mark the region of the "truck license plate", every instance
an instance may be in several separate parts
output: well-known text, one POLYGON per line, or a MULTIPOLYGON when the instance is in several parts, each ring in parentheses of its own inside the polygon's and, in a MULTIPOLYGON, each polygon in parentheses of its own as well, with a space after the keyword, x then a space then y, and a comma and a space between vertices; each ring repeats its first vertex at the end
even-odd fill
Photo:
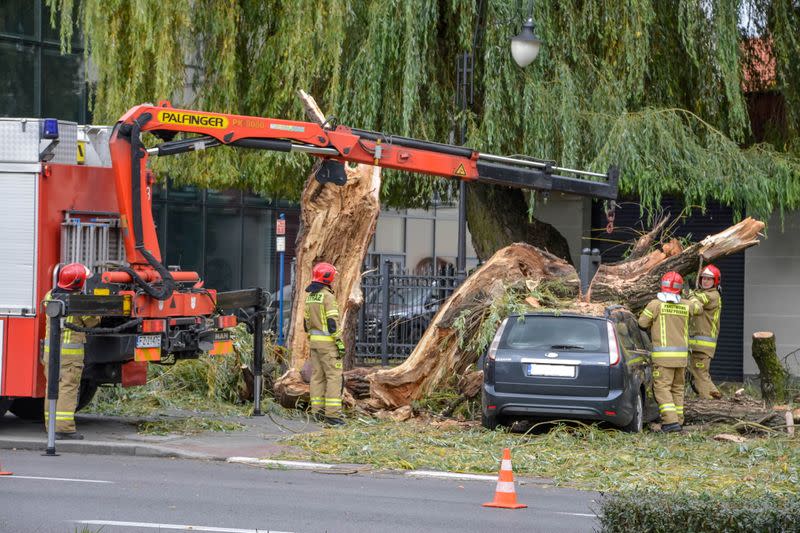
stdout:
POLYGON ((136 341, 136 348, 161 348, 161 335, 138 335, 136 341))
POLYGON ((567 365, 535 364, 528 364, 527 373, 528 376, 561 377, 575 378, 575 366, 567 365))

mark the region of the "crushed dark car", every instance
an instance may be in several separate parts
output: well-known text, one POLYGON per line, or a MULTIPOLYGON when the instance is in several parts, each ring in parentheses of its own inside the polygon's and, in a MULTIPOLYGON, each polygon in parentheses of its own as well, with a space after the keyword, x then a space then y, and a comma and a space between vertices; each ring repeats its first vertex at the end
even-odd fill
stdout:
POLYGON ((510 315, 500 326, 483 361, 484 381, 482 396, 482 425, 489 429, 518 420, 561 420, 604 421, 629 432, 640 432, 644 423, 658 418, 658 409, 653 392, 652 365, 650 355, 651 344, 646 334, 640 330, 635 317, 623 307, 608 308, 604 316, 569 313, 532 313, 510 315))

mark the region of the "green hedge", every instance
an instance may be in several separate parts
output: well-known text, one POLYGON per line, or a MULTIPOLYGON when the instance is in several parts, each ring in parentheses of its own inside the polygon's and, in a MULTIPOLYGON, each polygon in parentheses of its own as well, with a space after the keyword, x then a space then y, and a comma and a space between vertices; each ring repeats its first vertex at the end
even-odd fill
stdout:
POLYGON ((672 494, 653 491, 604 494, 600 502, 600 515, 601 531, 607 533, 627 533, 631 532, 668 533, 679 531, 683 533, 709 533, 800 532, 800 497, 771 495, 755 496, 719 496, 707 494, 695 495, 672 494))

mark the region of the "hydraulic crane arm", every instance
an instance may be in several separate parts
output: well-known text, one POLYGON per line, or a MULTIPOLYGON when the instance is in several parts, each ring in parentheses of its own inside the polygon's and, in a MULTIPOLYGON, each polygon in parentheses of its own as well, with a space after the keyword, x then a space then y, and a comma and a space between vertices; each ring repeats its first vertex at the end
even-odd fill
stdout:
POLYGON ((613 167, 605 174, 559 167, 552 161, 484 154, 469 148, 395 136, 343 126, 332 128, 317 123, 176 109, 164 101, 157 106, 146 104, 133 107, 120 119, 112 134, 110 146, 121 216, 125 229, 125 244, 129 262, 144 277, 152 267, 163 280, 170 275, 163 272, 150 206, 150 193, 146 162, 149 156, 162 156, 207 149, 223 145, 286 152, 303 152, 322 159, 323 163, 317 174, 318 181, 344 185, 346 178, 343 163, 353 162, 413 172, 512 187, 564 192, 609 200, 617 199, 619 171, 613 167), (145 148, 141 140, 142 132, 151 132, 166 141, 152 148, 145 148), (187 139, 172 140, 178 132, 198 135, 187 139))

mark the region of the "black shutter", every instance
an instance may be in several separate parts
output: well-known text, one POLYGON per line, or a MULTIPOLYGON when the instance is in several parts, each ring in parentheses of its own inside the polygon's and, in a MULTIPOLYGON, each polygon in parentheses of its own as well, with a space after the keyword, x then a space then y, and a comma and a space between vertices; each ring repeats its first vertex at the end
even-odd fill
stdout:
MULTIPOLYGON (((744 303, 744 253, 739 253, 716 262, 722 273, 722 293, 723 305, 718 346, 711 368, 712 377, 718 380, 742 381, 743 375, 743 325, 744 303)), ((611 234, 605 233, 606 219, 601 203, 594 202, 592 212, 592 247, 600 249, 603 263, 612 263, 622 259, 631 242, 646 228, 650 227, 640 214, 639 204, 624 203, 616 210, 615 231, 611 234)), ((712 203, 702 214, 698 208, 679 222, 674 232, 675 237, 691 237, 691 241, 699 241, 709 235, 717 233, 733 224, 733 213, 730 208, 712 203)), ((666 198, 661 202, 664 212, 672 214, 672 220, 679 216, 683 206, 678 200, 666 198)))

